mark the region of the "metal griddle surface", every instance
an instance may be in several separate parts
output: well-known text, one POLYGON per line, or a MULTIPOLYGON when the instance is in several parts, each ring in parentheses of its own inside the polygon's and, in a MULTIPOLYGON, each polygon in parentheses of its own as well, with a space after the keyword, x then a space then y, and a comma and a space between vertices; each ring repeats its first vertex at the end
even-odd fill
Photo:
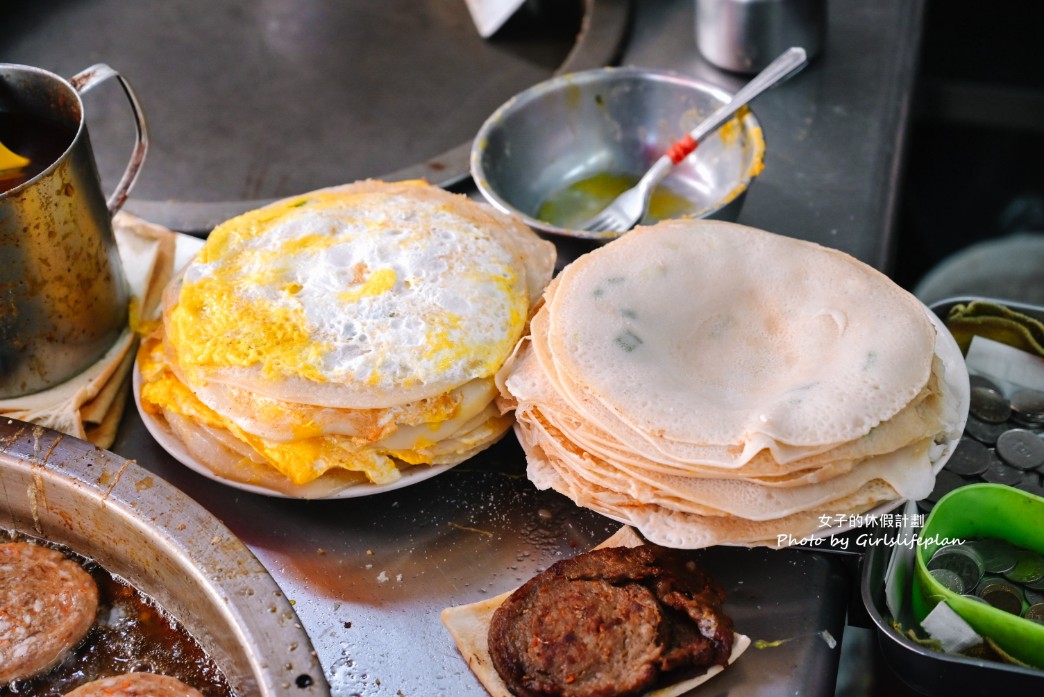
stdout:
MULTIPOLYGON (((6 3, 0 30, 0 61, 37 65, 67 78, 95 62, 105 62, 124 74, 138 93, 152 132, 152 149, 132 197, 152 201, 209 202, 269 199, 390 173, 424 161, 471 139, 485 118, 511 95, 549 76, 564 63, 576 41, 584 13, 583 1, 531 3, 490 41, 480 38, 463 3, 408 0, 275 2, 186 0, 141 0, 131 3, 113 0, 6 3)), ((124 168, 133 132, 125 101, 116 86, 84 95, 89 126, 103 180, 114 184, 124 168)), ((432 177, 444 174, 436 162, 432 177)))
MULTIPOLYGON (((525 477, 524 455, 511 435, 493 448, 439 476, 410 487, 363 498, 322 501, 285 500, 241 492, 213 482, 181 466, 154 443, 131 406, 112 450, 137 461, 191 495, 217 515, 252 549, 290 598, 314 645, 334 696, 379 695, 483 697, 486 693, 465 664, 439 618, 442 608, 481 600, 514 588, 559 559, 590 549, 614 532, 620 525, 582 508, 555 492, 538 492, 525 477)), ((751 648, 738 662, 706 685, 711 694, 762 696, 785 694, 832 695, 838 655, 828 641, 841 638, 847 600, 847 573, 836 557, 800 551, 719 547, 701 552, 699 560, 724 586, 728 595, 726 607, 738 630, 757 640, 784 643, 765 648, 751 648)))

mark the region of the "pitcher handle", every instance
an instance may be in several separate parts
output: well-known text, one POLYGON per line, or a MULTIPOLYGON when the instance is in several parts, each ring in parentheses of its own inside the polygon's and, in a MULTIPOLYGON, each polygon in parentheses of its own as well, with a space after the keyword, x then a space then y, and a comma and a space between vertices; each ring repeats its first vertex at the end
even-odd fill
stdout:
POLYGON ((116 188, 106 202, 110 216, 114 215, 123 205, 138 176, 145 159, 149 143, 148 127, 142 110, 136 95, 127 80, 107 64, 98 63, 71 77, 70 82, 75 90, 81 95, 100 83, 112 77, 118 80, 131 106, 135 122, 136 132, 136 142, 129 162, 116 188))

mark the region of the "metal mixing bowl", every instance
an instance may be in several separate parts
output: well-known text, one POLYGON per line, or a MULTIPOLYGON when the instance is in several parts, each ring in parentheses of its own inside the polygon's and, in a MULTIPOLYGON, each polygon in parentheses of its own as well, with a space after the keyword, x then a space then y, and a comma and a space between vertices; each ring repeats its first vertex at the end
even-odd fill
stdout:
MULTIPOLYGON (((576 237, 594 237, 589 233, 540 219, 541 209, 547 212, 547 202, 572 185, 606 174, 638 179, 668 147, 731 97, 729 93, 710 84, 669 72, 625 67, 598 69, 559 76, 520 93, 496 110, 479 130, 471 151, 471 171, 477 186, 488 201, 501 210, 518 216, 537 231, 576 237)), ((706 138, 694 153, 676 167, 660 185, 669 189, 676 204, 667 217, 690 217, 735 220, 748 187, 761 169, 765 144, 758 120, 748 111, 706 138)), ((642 223, 649 224, 659 219, 653 207, 642 223)), ((605 191, 605 204, 614 197, 605 191)))
POLYGON ((245 697, 328 697, 330 692, 310 641, 288 599, 250 550, 210 513, 181 492, 133 462, 56 431, 3 418, 0 422, 0 530, 11 530, 64 545, 127 580, 174 616, 201 645, 222 671, 236 694, 245 697))

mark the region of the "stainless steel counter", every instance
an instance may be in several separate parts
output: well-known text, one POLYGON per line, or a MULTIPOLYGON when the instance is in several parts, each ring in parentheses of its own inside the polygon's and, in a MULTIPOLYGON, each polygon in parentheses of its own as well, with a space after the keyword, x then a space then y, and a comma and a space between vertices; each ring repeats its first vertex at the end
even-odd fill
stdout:
MULTIPOLYGON (((67 75, 99 60, 115 65, 137 86, 158 138, 136 198, 166 204, 265 198, 399 169, 459 145, 501 100, 556 70, 568 58, 572 40, 553 35, 525 47, 536 25, 526 25, 507 40, 482 43, 470 37, 464 3, 367 3, 352 22, 340 14, 349 2, 263 3, 53 3, 50 11, 24 9, 0 30, 0 60, 35 64, 67 75), (353 110, 369 126, 312 127, 340 109, 353 110), (341 73, 351 66, 362 74, 357 84, 341 73), (353 51, 353 42, 369 42, 377 48, 353 51), (405 72, 413 76, 404 84, 391 78, 405 72), (402 99, 403 88, 420 99, 402 99)), ((114 450, 162 476, 213 512, 247 543, 289 596, 312 639, 334 695, 484 695, 437 618, 442 607, 478 600, 514 587, 555 560, 589 548, 611 533, 617 525, 551 492, 538 492, 525 480, 523 455, 512 437, 468 463, 413 487, 366 498, 312 502, 266 498, 217 485, 180 465, 153 443, 132 407, 124 417, 114 450)), ((920 29, 921 3, 904 0, 832 2, 826 48, 804 73, 754 104, 769 144, 765 171, 749 192, 740 222, 834 246, 885 269, 892 253, 893 210, 920 29)), ((737 628, 757 640, 783 643, 750 650, 737 664, 706 685, 700 695, 833 695, 841 638, 853 579, 839 558, 805 551, 717 548, 701 553, 705 566, 724 583, 737 628)), ((619 61, 677 70, 733 88, 740 79, 709 67, 694 50, 692 0, 640 0, 619 61)), ((120 127, 105 127, 105 95, 88 107, 97 147, 118 151, 100 169, 120 167, 120 127)), ((584 250, 562 244, 566 257, 584 250)))

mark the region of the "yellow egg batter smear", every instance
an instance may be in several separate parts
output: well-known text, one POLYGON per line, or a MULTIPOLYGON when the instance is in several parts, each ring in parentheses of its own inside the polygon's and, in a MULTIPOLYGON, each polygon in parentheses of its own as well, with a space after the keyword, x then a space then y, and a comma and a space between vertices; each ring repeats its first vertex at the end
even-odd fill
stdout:
POLYGON ((383 392, 443 381, 449 384, 492 375, 521 335, 529 310, 527 279, 515 248, 459 212, 458 203, 412 193, 424 185, 405 183, 379 193, 317 192, 236 217, 216 228, 184 276, 176 305, 169 314, 167 335, 186 374, 231 368, 257 370, 268 381, 287 379, 366 385, 383 392))
MULTIPOLYGON (((262 366, 262 374, 269 380, 281 375, 296 375, 320 382, 326 379, 321 368, 326 345, 312 339, 302 308, 290 305, 276 304, 259 299, 249 299, 235 293, 235 285, 226 277, 207 277, 182 290, 180 302, 171 314, 168 330, 171 339, 179 348, 179 358, 187 365, 262 366)), ((292 286, 283 292, 292 296, 292 286)))
MULTIPOLYGON (((161 415, 164 410, 169 410, 199 424, 225 430, 257 452, 267 463, 297 485, 309 483, 333 468, 362 472, 373 484, 386 484, 398 480, 401 475, 392 454, 412 465, 430 463, 432 459, 417 451, 383 452, 358 438, 330 435, 306 437, 284 442, 269 440, 247 432, 200 401, 190 389, 176 377, 167 364, 162 344, 155 335, 146 339, 139 350, 138 363, 142 378, 140 398, 144 410, 154 415, 161 415)), ((449 419, 454 414, 444 411, 442 403, 437 403, 433 412, 434 418, 449 419)))

